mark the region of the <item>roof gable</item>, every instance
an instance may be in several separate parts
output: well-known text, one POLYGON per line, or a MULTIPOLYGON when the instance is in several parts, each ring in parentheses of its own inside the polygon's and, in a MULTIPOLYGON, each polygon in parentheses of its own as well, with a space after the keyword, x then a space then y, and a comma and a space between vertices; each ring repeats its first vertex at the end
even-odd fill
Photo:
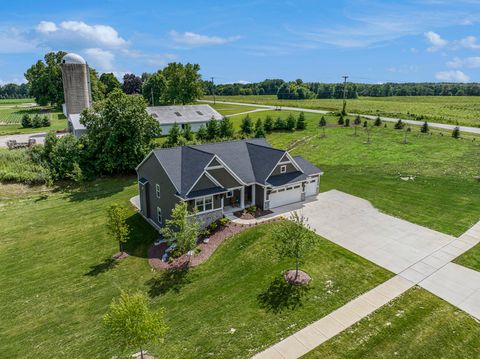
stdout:
POLYGON ((264 184, 266 180, 277 164, 284 155, 286 151, 276 149, 269 147, 267 147, 252 143, 247 143, 247 147, 255 176, 257 182, 264 184))

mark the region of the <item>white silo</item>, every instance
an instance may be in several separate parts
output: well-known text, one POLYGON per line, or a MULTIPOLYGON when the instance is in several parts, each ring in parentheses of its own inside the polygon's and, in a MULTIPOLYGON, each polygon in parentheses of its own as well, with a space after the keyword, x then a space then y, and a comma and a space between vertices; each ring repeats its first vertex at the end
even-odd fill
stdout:
POLYGON ((88 64, 79 54, 69 53, 64 56, 61 63, 63 83, 66 112, 67 117, 72 114, 80 114, 84 108, 91 108, 92 102, 89 69, 88 64))

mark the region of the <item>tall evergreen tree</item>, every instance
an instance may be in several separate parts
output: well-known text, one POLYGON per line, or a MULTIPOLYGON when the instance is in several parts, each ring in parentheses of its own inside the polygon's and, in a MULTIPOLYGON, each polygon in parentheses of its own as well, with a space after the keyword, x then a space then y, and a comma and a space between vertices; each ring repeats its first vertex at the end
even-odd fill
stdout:
POLYGON ((242 119, 242 122, 240 126, 241 130, 241 133, 246 136, 250 136, 253 132, 253 124, 251 119, 248 114, 246 117, 242 119))
POLYGON ((286 122, 285 129, 289 131, 293 131, 296 127, 296 120, 292 113, 290 113, 287 118, 286 122))
POLYGON ((220 123, 219 130, 219 134, 221 138, 228 139, 233 138, 234 134, 234 129, 233 124, 229 118, 228 117, 224 117, 220 123))
POLYGON ((191 123, 185 123, 183 128, 182 133, 183 138, 187 141, 192 141, 193 139, 193 135, 192 128, 190 124, 191 123))
POLYGON ((261 119, 259 117, 255 125, 255 138, 264 138, 265 136, 265 132, 263 123, 261 119))
POLYGON ((207 135, 207 139, 211 141, 215 140, 218 136, 219 138, 219 130, 218 121, 212 118, 212 119, 208 121, 206 127, 207 135))
POLYGON ((274 128, 274 124, 273 120, 271 116, 267 115, 266 119, 265 117, 264 128, 267 133, 270 133, 274 128))
POLYGON ((177 146, 179 143, 181 135, 180 127, 179 127, 178 123, 175 122, 170 129, 168 134, 166 144, 170 147, 177 146))
POLYGON ((196 139, 202 142, 206 141, 208 137, 207 131, 204 125, 202 124, 199 128, 196 134, 196 139))
POLYGON ((303 111, 299 114, 296 125, 296 127, 297 130, 302 130, 306 129, 306 124, 305 115, 303 111))

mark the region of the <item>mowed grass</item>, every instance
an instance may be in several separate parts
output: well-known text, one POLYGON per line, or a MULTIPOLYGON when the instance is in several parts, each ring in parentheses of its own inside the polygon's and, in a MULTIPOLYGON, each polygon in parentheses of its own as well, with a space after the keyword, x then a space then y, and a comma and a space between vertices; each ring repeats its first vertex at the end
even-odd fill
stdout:
POLYGON ((35 99, 33 98, 25 98, 23 99, 0 99, 0 106, 3 105, 17 105, 26 104, 35 103, 35 99))
POLYGON ((108 258, 117 251, 117 246, 108 236, 105 229, 106 209, 112 203, 128 204, 129 198, 138 192, 134 177, 96 180, 79 188, 49 190, 32 188, 20 190, 17 186, 0 186, 0 264, 1 306, 0 347, 4 358, 111 358, 114 354, 126 359, 133 351, 122 352, 116 343, 108 342, 102 328, 102 317, 112 299, 118 296, 121 290, 146 292, 152 299, 152 308, 165 307, 169 331, 164 343, 147 349, 157 358, 246 358, 327 314, 362 293, 391 277, 390 273, 322 238, 302 266, 313 278, 311 289, 305 292, 295 309, 286 309, 285 301, 292 298, 278 280, 282 271, 293 266, 292 261, 279 260, 274 253, 271 234, 276 224, 255 227, 226 241, 205 264, 188 272, 156 272, 151 270, 145 257, 147 247, 157 236, 155 231, 131 210, 129 221, 131 236, 127 248, 132 255, 117 265, 109 265, 108 258))
MULTIPOLYGON (((322 138, 322 130, 317 126, 321 115, 306 113, 307 129, 303 131, 287 132, 274 132, 267 136, 267 140, 275 147, 290 149, 293 155, 301 155, 322 169, 325 173, 321 179, 320 191, 335 189, 349 193, 371 201, 373 205, 384 212, 451 235, 458 236, 480 220, 480 183, 473 178, 480 174, 480 137, 463 133, 464 138, 457 140, 452 138, 450 132, 431 131, 431 135, 421 134, 418 127, 413 126, 407 136, 407 144, 403 143, 405 131, 393 129, 393 124, 389 123, 386 127, 371 127, 371 144, 365 144, 367 136, 362 126, 358 127, 356 137, 352 127, 326 127, 326 138, 322 138), (414 179, 406 181, 400 178, 412 175, 414 179)), ((266 115, 288 117, 289 111, 271 111, 250 114, 251 119, 264 118, 266 115)), ((325 116, 330 126, 336 124, 336 117, 325 116)), ((238 126, 243 115, 231 118, 238 126)), ((292 112, 297 117, 299 112, 292 112)))
MULTIPOLYGON (((357 99, 352 99, 347 101, 347 112, 408 119, 416 119, 417 116, 424 116, 427 121, 451 124, 458 124, 466 126, 480 127, 480 97, 476 96, 397 96, 395 97, 361 97, 357 99)), ((225 101, 282 106, 298 107, 316 109, 322 109, 332 111, 341 111, 343 100, 339 99, 282 100, 278 100, 275 95, 259 95, 257 96, 217 96, 217 101, 225 101)), ((212 96, 206 96, 204 99, 210 100, 212 96)))
POLYGON ((460 358, 478 358, 480 343, 480 326, 478 322, 468 315, 455 307, 424 290, 418 287, 412 289, 363 320, 318 347, 303 357, 303 359, 340 358, 370 359, 375 358, 400 358, 404 359, 431 358, 455 359, 460 358))
POLYGON ((235 105, 218 103, 214 104, 212 103, 208 103, 209 107, 210 106, 223 115, 226 116, 242 113, 253 110, 257 109, 257 107, 248 106, 240 105, 235 105))
POLYGON ((0 105, 0 135, 23 134, 61 130, 65 129, 67 126, 67 122, 65 117, 62 112, 54 109, 37 107, 30 107, 26 108, 18 107, 14 107, 2 108, 0 105), (52 125, 48 127, 32 128, 23 128, 21 124, 21 119, 24 114, 28 114, 32 118, 37 114, 41 116, 49 116, 52 125))

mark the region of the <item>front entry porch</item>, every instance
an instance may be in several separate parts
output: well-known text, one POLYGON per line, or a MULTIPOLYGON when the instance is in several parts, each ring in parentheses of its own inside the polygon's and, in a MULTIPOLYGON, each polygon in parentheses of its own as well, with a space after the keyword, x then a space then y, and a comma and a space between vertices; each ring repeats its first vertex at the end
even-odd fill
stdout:
POLYGON ((251 206, 254 204, 254 198, 255 194, 254 185, 249 185, 235 188, 231 188, 224 196, 223 201, 223 205, 224 213, 231 213, 242 210, 251 206))

